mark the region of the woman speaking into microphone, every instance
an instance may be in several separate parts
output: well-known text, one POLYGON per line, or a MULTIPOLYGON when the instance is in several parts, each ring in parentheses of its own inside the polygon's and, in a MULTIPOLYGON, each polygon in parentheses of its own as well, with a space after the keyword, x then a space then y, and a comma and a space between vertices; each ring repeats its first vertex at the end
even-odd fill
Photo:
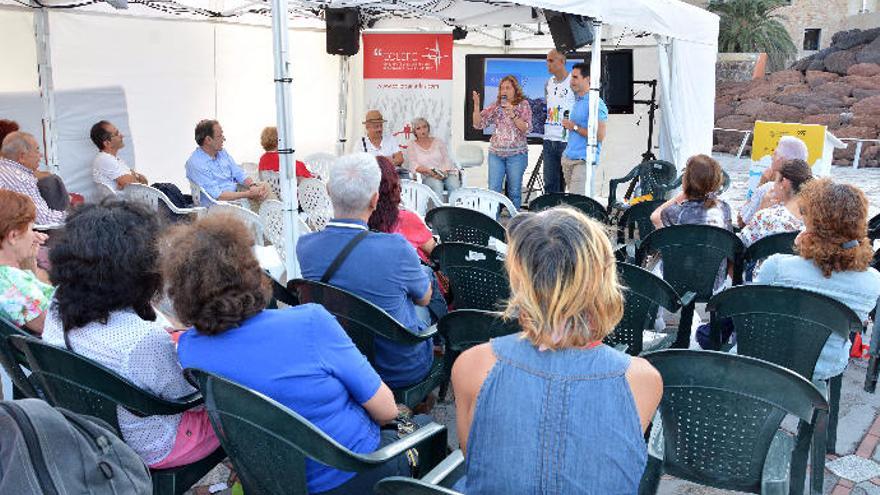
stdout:
POLYGON ((498 95, 496 101, 481 111, 479 92, 473 91, 473 128, 480 129, 494 125, 494 132, 490 139, 489 156, 489 189, 501 193, 505 177, 507 178, 507 195, 518 210, 521 205, 523 176, 528 163, 527 135, 532 127, 532 116, 530 107, 516 78, 510 74, 501 79, 498 88, 498 95))

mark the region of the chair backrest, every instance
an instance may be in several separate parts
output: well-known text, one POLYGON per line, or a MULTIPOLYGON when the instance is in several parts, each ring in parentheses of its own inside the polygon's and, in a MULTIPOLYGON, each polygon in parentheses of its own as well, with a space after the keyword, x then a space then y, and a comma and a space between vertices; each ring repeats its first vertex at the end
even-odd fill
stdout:
POLYGON ((313 178, 302 179, 297 189, 297 196, 299 203, 303 210, 307 215, 307 222, 313 231, 323 230, 327 223, 333 216, 333 208, 325 183, 313 178))
MULTIPOLYGON (((276 200, 264 200, 260 207, 259 217, 263 227, 263 234, 264 240, 272 244, 276 249, 282 260, 284 259, 286 246, 282 213, 283 211, 283 202, 276 200)), ((311 232, 310 228, 301 217, 297 215, 300 236, 311 232)))
POLYGON ((457 166, 461 168, 468 168, 481 166, 484 160, 484 156, 483 149, 479 146, 473 144, 465 143, 458 146, 455 153, 455 161, 457 166))
MULTIPOLYGON (((828 411, 828 404, 820 392, 809 381, 782 367, 760 360, 726 353, 677 349, 649 353, 643 356, 659 371, 663 379, 664 391, 659 410, 663 426, 664 453, 663 466, 666 473, 676 477, 723 489, 760 493, 762 472, 769 447, 786 414, 790 414, 811 425, 816 410, 828 411)), ((808 444, 812 427, 808 426, 800 441, 808 444)))
POLYGON ((676 312, 680 307, 680 300, 674 289, 666 282, 649 271, 634 265, 622 262, 617 262, 617 270, 621 283, 625 286, 624 301, 624 315, 612 333, 603 340, 606 344, 611 345, 626 344, 628 354, 635 355, 641 354, 643 347, 643 332, 647 329, 652 328, 659 309, 663 308, 670 312, 676 312))
POLYGON ((259 215, 249 210, 234 204, 222 202, 217 204, 211 208, 211 213, 220 212, 230 213, 243 222, 248 226, 254 236, 256 245, 264 246, 264 226, 259 215))
POLYGON ((444 206, 427 211, 425 221, 435 234, 439 236, 442 242, 463 242, 487 247, 490 239, 494 238, 504 242, 506 237, 506 231, 496 220, 479 212, 470 209, 448 206, 444 206))
POLYGON ((714 296, 706 307, 712 313, 712 325, 719 325, 724 319, 731 318, 737 337, 737 350, 739 354, 766 360, 792 370, 808 379, 812 378, 815 365, 827 339, 832 333, 847 339, 851 331, 861 331, 863 325, 854 311, 839 301, 815 292, 789 287, 761 285, 744 285, 726 290, 714 296))
POLYGON ((277 171, 263 170, 259 172, 260 174, 260 179, 268 184, 271 190, 274 194, 276 198, 281 198, 280 173, 277 171))
POLYGON ((468 187, 462 187, 449 193, 449 206, 453 206, 466 208, 478 211, 496 220, 499 218, 501 207, 506 208, 511 218, 515 216, 518 212, 511 200, 502 194, 497 192, 482 188, 468 187))
POLYGON ((504 321, 499 312, 469 309, 461 309, 447 313, 438 323, 438 331, 446 340, 447 349, 456 353, 460 353, 476 345, 487 342, 493 338, 520 332, 521 328, 516 320, 504 321))
POLYGON ((13 336, 8 339, 14 347, 25 355, 29 366, 40 388, 45 393, 45 400, 55 407, 62 407, 78 413, 97 417, 107 422, 119 431, 117 416, 117 405, 122 406, 134 414, 142 416, 174 414, 180 412, 173 401, 164 400, 140 388, 111 370, 94 361, 67 350, 30 337, 13 336))
POLYGON ((329 153, 319 152, 308 155, 302 160, 311 174, 326 183, 329 179, 329 172, 331 165, 336 161, 337 156, 329 153))
POLYGON ((760 261, 774 254, 794 254, 794 242, 800 231, 788 232, 773 234, 762 238, 755 242, 745 249, 743 257, 745 263, 760 261))
POLYGON ((869 220, 868 225, 868 236, 871 241, 875 240, 880 239, 880 214, 877 214, 869 220))
POLYGON ((415 212, 424 217, 429 210, 436 207, 445 206, 442 200, 433 189, 426 185, 412 180, 404 179, 400 179, 401 191, 401 202, 406 208, 415 212))
POLYGON ((194 181, 190 180, 189 182, 191 195, 194 206, 198 206, 209 207, 216 203, 213 198, 212 198, 205 192, 203 188, 194 181), (203 194, 209 204, 202 205, 203 194))
POLYGON ((663 279, 671 285, 679 295, 692 290, 696 295, 696 302, 707 302, 712 295, 716 276, 723 261, 727 260, 734 263, 734 283, 738 283, 741 275, 741 256, 743 249, 742 243, 736 235, 722 228, 704 225, 676 225, 655 230, 643 240, 637 252, 637 261, 641 266, 650 253, 659 252, 663 262, 663 279))
POLYGON ((588 216, 603 223, 608 223, 608 214, 605 207, 595 200, 587 196, 570 193, 549 193, 538 197, 531 201, 528 206, 530 211, 539 211, 561 205, 568 205, 578 209, 588 216))
POLYGON ((643 239, 656 229, 649 216, 660 206, 666 201, 662 200, 652 200, 650 201, 644 201, 631 206, 625 210, 619 218, 617 227, 618 243, 623 244, 628 239, 634 239, 636 228, 638 231, 639 238, 643 239))
POLYGON ((171 205, 170 199, 161 191, 152 187, 142 184, 132 183, 125 186, 125 191, 127 199, 140 203, 148 207, 152 210, 158 212, 159 210, 159 202, 161 201, 171 205))
POLYGON ((111 188, 105 184, 100 182, 94 182, 98 195, 98 200, 100 200, 109 197, 116 197, 117 193, 115 189, 111 188))
POLYGON ((296 294, 301 304, 312 303, 320 304, 334 316, 361 352, 373 363, 375 356, 375 337, 382 337, 397 343, 415 345, 423 340, 415 335, 381 308, 362 298, 343 289, 316 281, 297 279, 288 282, 288 290, 296 294))
POLYGON ((27 378, 21 367, 28 368, 26 357, 23 353, 14 348, 8 340, 11 336, 20 336, 26 338, 33 338, 32 336, 3 317, 0 317, 0 365, 10 378, 14 386, 27 397, 32 398, 38 398, 37 392, 33 385, 27 378))
POLYGON ((224 450, 231 460, 246 493, 270 495, 307 494, 306 459, 311 458, 326 465, 349 471, 360 471, 369 466, 360 456, 341 445, 294 411, 264 395, 228 380, 201 370, 190 369, 186 372, 195 380, 205 399, 205 405, 214 430, 224 450))
POLYGON ((452 306, 456 309, 475 309, 491 311, 498 309, 498 305, 509 297, 510 289, 502 254, 490 248, 465 243, 445 242, 437 245, 431 253, 432 260, 439 265, 441 271, 449 277, 453 299, 452 306))

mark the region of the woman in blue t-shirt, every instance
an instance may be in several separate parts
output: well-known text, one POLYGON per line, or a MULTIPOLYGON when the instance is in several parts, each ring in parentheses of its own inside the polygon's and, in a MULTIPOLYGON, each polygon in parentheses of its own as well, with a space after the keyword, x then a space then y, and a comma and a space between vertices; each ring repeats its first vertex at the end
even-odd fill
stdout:
MULTIPOLYGON (((380 426, 398 416, 393 395, 331 314, 320 305, 308 304, 281 310, 265 310, 270 290, 252 250, 253 238, 244 224, 230 215, 212 214, 193 223, 174 227, 163 241, 162 273, 176 312, 181 321, 193 327, 180 337, 178 353, 182 366, 202 369, 219 375, 271 397, 304 417, 341 444, 355 452, 368 453, 395 440, 397 431, 380 431, 380 426)), ((305 462, 309 493, 369 493, 376 481, 386 476, 409 474, 409 466, 402 456, 390 463, 359 474, 336 470, 311 460, 305 462)))

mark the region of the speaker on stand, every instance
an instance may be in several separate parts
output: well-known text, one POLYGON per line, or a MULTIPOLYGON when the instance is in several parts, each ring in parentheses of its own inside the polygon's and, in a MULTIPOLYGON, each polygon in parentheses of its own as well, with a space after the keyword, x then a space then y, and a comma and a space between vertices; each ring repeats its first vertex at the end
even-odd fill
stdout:
POLYGON ((326 33, 326 53, 333 55, 343 55, 348 56, 355 55, 359 52, 360 44, 360 32, 361 24, 360 20, 359 9, 351 7, 339 8, 333 8, 327 7, 325 11, 326 33))

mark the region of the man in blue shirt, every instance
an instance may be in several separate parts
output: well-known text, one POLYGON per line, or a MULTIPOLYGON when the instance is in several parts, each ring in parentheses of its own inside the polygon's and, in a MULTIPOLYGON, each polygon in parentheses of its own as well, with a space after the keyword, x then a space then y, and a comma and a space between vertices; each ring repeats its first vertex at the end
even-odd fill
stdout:
MULTIPOLYGON (((327 282, 333 285, 345 289, 377 305, 414 333, 422 333, 427 327, 430 319, 426 307, 432 295, 430 279, 420 264, 416 250, 399 234, 370 232, 353 249, 327 282)), ((378 202, 381 173, 375 158, 367 153, 357 153, 339 158, 331 168, 328 189, 334 210, 334 218, 323 231, 302 236, 297 245, 297 255, 304 279, 321 280, 336 257, 351 240, 360 233, 368 230, 367 223, 378 202)), ((421 381, 427 373, 433 360, 433 346, 430 339, 413 346, 394 343, 382 338, 376 338, 375 367, 384 382, 394 389, 421 381)))
MULTIPOLYGON (((225 140, 222 128, 217 120, 205 120, 199 122, 195 129, 195 139, 198 147, 190 156, 186 163, 186 173, 187 179, 202 187, 207 194, 215 200, 230 201, 241 199, 264 200, 269 194, 268 184, 256 183, 250 178, 246 176, 244 172, 232 158, 223 148, 225 140)), ((201 197, 201 204, 207 204, 206 198, 201 197)))
MULTIPOLYGON (((562 126, 569 130, 568 137, 568 142, 561 161, 565 183, 568 187, 569 192, 579 194, 586 194, 591 197, 595 196, 596 172, 594 168, 593 172, 594 180, 591 181, 591 190, 586 192, 586 158, 589 112, 590 67, 587 63, 579 63, 574 65, 571 74, 571 86, 575 93, 575 103, 570 114, 570 119, 563 119, 562 126)), ((598 145, 595 164, 598 164, 602 143, 605 137, 608 112, 605 102, 600 97, 598 108, 599 108, 597 138, 598 145)))

